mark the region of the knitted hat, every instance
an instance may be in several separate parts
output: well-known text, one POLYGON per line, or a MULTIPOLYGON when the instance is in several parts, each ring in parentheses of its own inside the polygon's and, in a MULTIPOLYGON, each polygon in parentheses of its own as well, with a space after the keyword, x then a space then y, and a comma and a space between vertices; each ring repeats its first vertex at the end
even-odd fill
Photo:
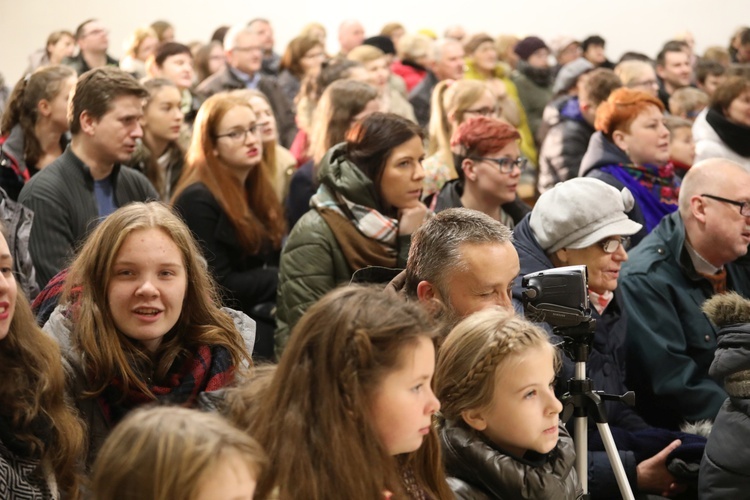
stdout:
POLYGON ((527 60, 535 52, 540 49, 545 48, 549 49, 543 40, 534 36, 529 36, 520 41, 515 47, 514 51, 523 61, 527 60))
POLYGON ((368 38, 363 41, 363 45, 368 45, 373 46, 379 49, 386 54, 396 54, 396 52, 394 44, 390 37, 379 35, 368 38))
POLYGON ((610 236, 628 236, 639 232, 643 225, 630 220, 626 214, 634 207, 634 200, 630 191, 625 187, 621 191, 597 179, 585 177, 572 179, 559 184, 542 194, 534 206, 530 219, 530 227, 539 244, 546 253, 550 254, 562 248, 578 249, 587 247, 610 236))
POLYGON ((582 57, 580 57, 562 66, 562 67, 558 73, 553 88, 553 92, 556 94, 560 92, 566 92, 572 88, 576 83, 578 78, 585 73, 595 68, 594 65, 589 61, 582 57))

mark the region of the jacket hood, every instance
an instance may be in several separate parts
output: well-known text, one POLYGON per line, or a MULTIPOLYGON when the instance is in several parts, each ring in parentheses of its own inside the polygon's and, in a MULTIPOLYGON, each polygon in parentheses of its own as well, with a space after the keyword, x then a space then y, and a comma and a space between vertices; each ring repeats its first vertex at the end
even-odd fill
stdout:
POLYGON ((340 143, 329 150, 320 162, 318 173, 318 179, 320 184, 324 185, 333 191, 343 196, 351 202, 371 208, 380 209, 379 197, 374 183, 353 163, 346 158, 345 153, 346 143, 340 143))
POLYGON ((14 159, 18 165, 19 170, 23 171, 27 168, 24 156, 24 149, 25 145, 24 134, 20 124, 16 124, 11 130, 2 147, 3 151, 14 159))
POLYGON ((515 228, 513 234, 513 243, 519 256, 520 264, 520 273, 513 286, 512 293, 513 297, 521 302, 523 288, 521 285, 521 277, 527 274, 539 271, 553 268, 554 266, 537 241, 530 227, 530 214, 527 214, 523 219, 515 228))
POLYGON ((609 165, 630 163, 628 156, 617 146, 600 132, 595 132, 590 139, 588 148, 581 162, 579 176, 583 177, 591 170, 609 165))

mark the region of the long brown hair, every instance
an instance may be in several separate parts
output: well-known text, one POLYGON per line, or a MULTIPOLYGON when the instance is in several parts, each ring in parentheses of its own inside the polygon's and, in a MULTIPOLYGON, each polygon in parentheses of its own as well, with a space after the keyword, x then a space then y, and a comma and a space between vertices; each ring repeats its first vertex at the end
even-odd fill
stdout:
POLYGON ((43 100, 52 101, 61 91, 65 80, 75 76, 75 71, 67 66, 58 65, 41 68, 18 81, 9 98, 0 126, 3 135, 7 135, 15 125, 20 125, 24 138, 24 162, 29 165, 35 165, 44 153, 35 132, 35 128, 38 118, 38 103, 43 100))
POLYGON ((42 331, 37 325, 29 304, 19 286, 18 288, 15 309, 8 334, 0 343, 0 414, 8 419, 15 437, 29 447, 34 455, 50 462, 58 485, 62 493, 71 498, 78 498, 80 482, 78 467, 81 463, 85 446, 83 425, 65 399, 65 377, 60 349, 54 339, 42 331))
POLYGON ((89 390, 84 396, 90 397, 98 395, 116 378, 122 379, 125 392, 132 387, 153 398, 138 367, 154 367, 155 380, 163 380, 172 365, 186 350, 202 345, 221 345, 230 352, 237 377, 244 375, 243 366, 251 363, 245 344, 232 319, 219 309, 220 300, 213 280, 207 270, 200 250, 184 222, 167 207, 159 202, 133 203, 119 209, 105 219, 91 234, 71 266, 61 303, 72 307, 74 315, 72 332, 73 344, 85 361, 85 370, 90 382, 89 390), (179 320, 174 328, 164 339, 152 361, 143 348, 116 328, 107 297, 114 261, 124 241, 134 230, 156 228, 168 235, 180 251, 185 268, 188 284, 179 320))
POLYGON ((381 500, 386 490, 393 492, 396 498, 408 498, 410 489, 403 482, 404 474, 412 475, 418 488, 430 498, 441 499, 454 498, 445 481, 436 434, 433 429, 417 451, 395 457, 388 454, 375 430, 369 410, 372 395, 386 374, 400 367, 403 351, 425 337, 435 340, 437 334, 425 312, 416 304, 385 293, 379 288, 352 285, 333 290, 310 308, 295 327, 275 372, 266 372, 261 391, 256 388, 237 388, 234 398, 246 396, 247 405, 233 403, 229 419, 254 436, 268 453, 270 466, 259 481, 256 496, 263 499, 277 486, 280 499, 313 498, 348 498, 381 500))
POLYGON ((270 241, 275 249, 279 249, 286 230, 282 208, 266 169, 262 168, 252 168, 243 187, 236 179, 216 155, 217 141, 216 135, 218 125, 228 111, 238 106, 243 106, 253 110, 246 99, 225 94, 216 94, 205 101, 198 112, 195 122, 192 141, 187 154, 186 163, 172 199, 177 200, 184 189, 195 183, 203 183, 215 198, 235 228, 237 239, 244 250, 251 254, 257 253, 265 241, 270 241))

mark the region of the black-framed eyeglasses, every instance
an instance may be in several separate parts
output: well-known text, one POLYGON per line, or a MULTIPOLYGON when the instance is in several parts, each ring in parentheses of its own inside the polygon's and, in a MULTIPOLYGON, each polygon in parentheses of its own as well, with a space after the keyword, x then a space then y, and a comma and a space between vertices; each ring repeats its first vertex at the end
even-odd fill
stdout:
POLYGON ((477 161, 488 161, 496 164, 500 172, 504 174, 511 173, 514 167, 516 167, 523 171, 529 162, 526 158, 520 157, 514 160, 508 157, 500 158, 478 157, 468 157, 471 159, 477 161))
POLYGON ((500 107, 497 106, 493 107, 485 107, 474 109, 466 109, 463 114, 471 114, 478 115, 486 117, 495 117, 500 116, 501 112, 500 107))
POLYGON ((257 137, 258 126, 256 125, 244 130, 234 130, 224 134, 215 135, 216 139, 226 137, 235 142, 240 141, 245 142, 247 139, 247 135, 250 134, 257 137))
POLYGON ((701 196, 713 199, 719 201, 727 203, 740 207, 740 214, 746 217, 750 217, 750 202, 746 201, 737 201, 713 195, 707 194, 701 194, 701 196))
POLYGON ((602 240, 597 243, 601 246, 605 253, 611 254, 616 252, 621 245, 626 252, 630 246, 631 240, 630 236, 623 236, 619 237, 613 237, 602 240))

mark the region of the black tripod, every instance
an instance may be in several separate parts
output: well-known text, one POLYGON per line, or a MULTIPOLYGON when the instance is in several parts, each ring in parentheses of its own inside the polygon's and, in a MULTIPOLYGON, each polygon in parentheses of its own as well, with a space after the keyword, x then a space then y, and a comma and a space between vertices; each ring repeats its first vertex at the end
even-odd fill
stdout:
POLYGON ((635 401, 635 394, 631 391, 623 395, 608 395, 594 389, 592 380, 586 377, 586 367, 595 328, 595 320, 588 317, 577 326, 553 327, 554 333, 563 338, 563 348, 566 354, 575 364, 575 376, 568 381, 568 391, 562 398, 563 408, 562 421, 567 422, 572 414, 575 419, 574 423, 575 429, 576 468, 585 498, 590 498, 588 491, 587 463, 588 447, 588 417, 591 416, 595 421, 605 447, 606 452, 614 473, 623 499, 633 500, 634 496, 631 489, 610 429, 608 424, 603 400, 614 400, 633 405, 635 401))

